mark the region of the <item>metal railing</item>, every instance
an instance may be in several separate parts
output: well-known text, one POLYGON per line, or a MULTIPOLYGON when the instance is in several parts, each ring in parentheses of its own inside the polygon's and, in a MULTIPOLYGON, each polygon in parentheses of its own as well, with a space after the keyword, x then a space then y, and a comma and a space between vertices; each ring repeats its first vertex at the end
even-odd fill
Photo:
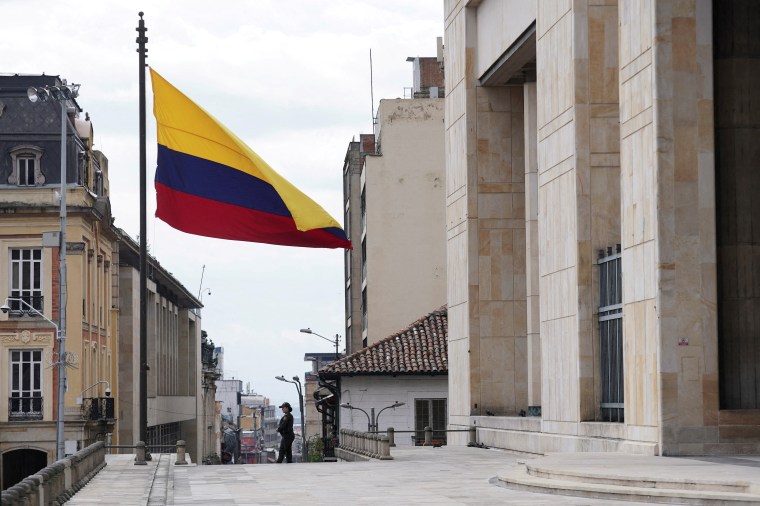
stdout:
POLYGON ((42 312, 44 308, 44 295, 21 295, 19 291, 13 289, 8 297, 8 303, 11 315, 26 315, 37 316, 37 311, 42 312))
POLYGON ((340 444, 337 450, 336 455, 343 460, 365 460, 372 459, 391 460, 390 448, 395 447, 395 435, 401 433, 409 433, 417 446, 423 446, 438 447, 446 444, 445 434, 452 432, 469 432, 468 446, 477 446, 477 434, 476 427, 472 426, 467 429, 452 429, 434 430, 428 426, 422 431, 424 435, 419 445, 415 436, 420 430, 396 431, 393 427, 389 427, 385 432, 375 431, 357 431, 346 429, 340 429, 340 444), (444 433, 444 439, 434 439, 434 433, 444 433))
POLYGON ((108 450, 113 449, 135 449, 135 465, 146 465, 148 461, 153 460, 148 449, 159 449, 164 450, 168 449, 171 451, 162 453, 177 453, 175 465, 187 465, 186 442, 183 440, 177 440, 175 445, 150 444, 146 445, 143 441, 139 441, 134 445, 107 445, 103 446, 108 450))
POLYGON ((43 420, 43 397, 35 396, 19 396, 8 398, 8 415, 10 421, 23 420, 43 420))
POLYGON ((82 418, 86 420, 92 420, 115 419, 114 398, 110 397, 98 397, 96 398, 84 398, 81 409, 82 418))
POLYGON ((600 302, 599 313, 601 392, 600 412, 602 420, 613 422, 624 422, 624 382, 623 339, 622 268, 622 259, 620 243, 614 249, 600 250, 597 262, 600 268, 600 302))

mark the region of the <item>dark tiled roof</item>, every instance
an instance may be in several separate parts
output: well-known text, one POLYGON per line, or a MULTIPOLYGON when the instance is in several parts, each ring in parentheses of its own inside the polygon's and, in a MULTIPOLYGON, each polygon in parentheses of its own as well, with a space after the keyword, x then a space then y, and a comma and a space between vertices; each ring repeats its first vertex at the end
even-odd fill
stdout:
POLYGON ((329 376, 378 374, 380 375, 415 374, 448 374, 447 349, 447 308, 445 305, 414 322, 405 329, 382 340, 368 347, 330 364, 320 369, 320 373, 329 376))

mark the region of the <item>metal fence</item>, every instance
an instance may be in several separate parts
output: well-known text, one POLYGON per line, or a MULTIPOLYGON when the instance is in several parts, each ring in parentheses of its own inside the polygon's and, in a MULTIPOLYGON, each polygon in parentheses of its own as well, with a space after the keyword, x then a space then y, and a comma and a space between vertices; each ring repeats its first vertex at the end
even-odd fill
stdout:
POLYGON ((12 395, 8 401, 8 416, 10 421, 19 420, 43 420, 43 398, 39 396, 16 396, 12 395))
POLYGON ((600 304, 599 311, 601 386, 601 401, 600 408, 602 421, 619 422, 624 422, 624 382, 623 337, 622 275, 621 248, 619 243, 614 250, 610 247, 599 252, 598 264, 600 268, 600 304))
POLYGON ((110 397, 99 397, 97 398, 84 398, 81 408, 82 419, 88 420, 115 419, 114 398, 110 397))

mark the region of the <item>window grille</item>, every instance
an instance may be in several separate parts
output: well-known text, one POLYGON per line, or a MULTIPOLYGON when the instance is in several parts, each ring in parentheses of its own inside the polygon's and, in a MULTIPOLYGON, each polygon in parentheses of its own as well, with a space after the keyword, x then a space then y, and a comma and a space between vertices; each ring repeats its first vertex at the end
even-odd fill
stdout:
POLYGON ((432 437, 434 442, 438 442, 442 444, 446 444, 447 410, 447 403, 446 399, 415 399, 415 411, 414 415, 415 419, 415 445, 423 445, 425 437, 424 430, 427 425, 433 429, 432 437))
POLYGON ((166 447, 176 445, 177 441, 184 439, 182 432, 180 422, 170 422, 170 423, 147 427, 147 447, 154 445, 157 447, 162 447, 156 450, 157 453, 174 453, 176 449, 171 449, 166 447))
POLYGON ((623 351, 622 260, 620 244, 614 250, 610 247, 605 251, 600 249, 598 263, 600 270, 600 296, 599 319, 600 341, 601 396, 600 412, 602 420, 613 422, 624 422, 624 372, 623 351))
POLYGON ((11 383, 9 403, 9 420, 41 420, 43 416, 42 408, 43 404, 42 391, 42 350, 10 350, 11 383))

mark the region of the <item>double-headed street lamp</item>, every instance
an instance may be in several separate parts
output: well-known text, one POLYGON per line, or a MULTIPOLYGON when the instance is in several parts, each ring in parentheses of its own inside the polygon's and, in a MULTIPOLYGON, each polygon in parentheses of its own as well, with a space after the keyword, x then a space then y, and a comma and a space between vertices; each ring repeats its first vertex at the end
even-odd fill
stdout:
POLYGON ((317 336, 334 344, 335 348, 335 360, 336 362, 339 358, 338 346, 339 346, 340 335, 336 334, 334 340, 321 335, 313 331, 309 327, 304 329, 300 329, 300 332, 303 333, 312 334, 317 336))
POLYGON ((289 380, 281 375, 274 378, 276 379, 285 382, 293 383, 296 387, 299 399, 300 418, 301 422, 302 444, 302 462, 307 462, 308 458, 308 449, 306 443, 305 427, 304 422, 305 415, 304 410, 303 393, 300 380, 298 376, 293 376, 293 380, 289 380))
MULTIPOLYGON (((378 413, 375 419, 374 424, 375 431, 379 430, 378 429, 379 423, 379 419, 380 415, 383 411, 387 409, 391 409, 391 408, 395 410, 396 407, 399 407, 405 405, 405 403, 396 401, 395 403, 389 406, 382 408, 378 413)), ((374 415, 374 408, 372 408, 372 411, 374 415)))
POLYGON ((67 214, 66 193, 67 181, 66 158, 67 153, 66 145, 68 102, 78 96, 80 84, 66 85, 65 80, 61 86, 30 87, 27 91, 28 98, 32 103, 52 101, 57 101, 61 104, 60 192, 59 279, 59 322, 57 326, 59 354, 58 383, 58 420, 56 437, 57 445, 57 461, 65 457, 64 431, 63 420, 66 374, 63 362, 65 355, 67 286, 66 255, 66 226, 67 214))
POLYGON ((367 416, 368 424, 368 432, 378 431, 378 424, 380 415, 384 410, 399 407, 405 405, 405 402, 396 402, 389 406, 383 407, 378 413, 376 417, 375 412, 375 407, 371 408, 370 414, 361 408, 353 406, 349 403, 343 403, 339 406, 350 410, 358 410, 362 412, 367 416))
POLYGON ((59 349, 59 353, 57 363, 58 379, 59 383, 57 404, 56 439, 57 457, 57 461, 65 457, 64 428, 64 401, 65 385, 63 384, 65 380, 65 367, 67 362, 67 358, 63 341, 65 339, 64 334, 58 324, 48 318, 39 310, 21 298, 10 297, 6 299, 6 303, 0 306, 0 311, 6 314, 18 311, 9 305, 9 302, 18 303, 26 307, 29 312, 32 312, 41 317, 49 323, 55 328, 59 349))
POLYGON ((340 407, 348 409, 353 411, 354 410, 358 410, 364 413, 367 418, 368 424, 368 432, 371 432, 374 424, 372 419, 371 421, 370 416, 364 409, 353 406, 349 403, 342 403, 341 402, 340 407))

